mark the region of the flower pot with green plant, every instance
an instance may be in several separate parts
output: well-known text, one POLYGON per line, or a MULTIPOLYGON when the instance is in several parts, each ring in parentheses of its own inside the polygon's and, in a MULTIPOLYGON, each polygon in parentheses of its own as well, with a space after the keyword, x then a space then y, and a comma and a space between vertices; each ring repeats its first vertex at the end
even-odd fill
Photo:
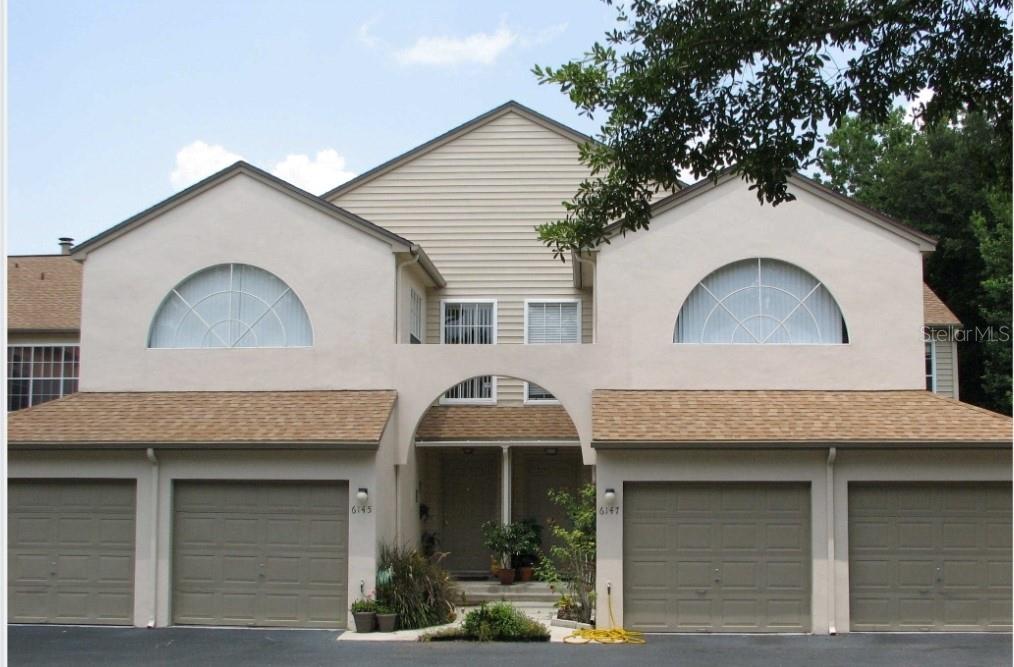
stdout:
POLYGON ((482 525, 483 543, 491 552, 493 557, 499 566, 497 575, 502 585, 512 585, 515 578, 515 571, 513 565, 514 558, 518 556, 524 543, 520 536, 521 531, 520 524, 513 523, 505 524, 494 521, 488 521, 482 525))
POLYGON ((370 633, 375 629, 377 617, 377 605, 374 599, 367 597, 353 601, 351 608, 357 633, 370 633))
POLYGON ((378 602, 376 612, 377 631, 384 633, 394 632, 396 629, 398 615, 393 608, 382 602, 378 602))
POLYGON ((518 555, 514 557, 514 566, 517 572, 517 581, 528 582, 534 578, 534 567, 537 562, 541 544, 541 526, 533 519, 529 518, 515 524, 516 547, 518 551, 518 555))

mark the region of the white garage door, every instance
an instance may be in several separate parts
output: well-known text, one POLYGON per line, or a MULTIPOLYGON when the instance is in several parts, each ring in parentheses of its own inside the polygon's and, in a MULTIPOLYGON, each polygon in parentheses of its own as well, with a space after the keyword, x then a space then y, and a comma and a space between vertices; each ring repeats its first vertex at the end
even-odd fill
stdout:
POLYGON ((8 607, 11 621, 17 623, 132 624, 133 611, 135 524, 135 484, 133 480, 10 480, 8 488, 8 607))
POLYGON ((624 626, 640 630, 658 632, 802 632, 810 629, 810 493, 806 484, 743 484, 637 483, 624 486, 624 626))
POLYGON ((873 630, 924 631, 1011 630, 1012 563, 1011 489, 1009 484, 933 484, 849 485, 849 563, 851 629, 855 631, 873 630))
POLYGON ((348 559, 348 488, 346 482, 185 481, 174 484, 173 589, 173 619, 176 624, 301 627, 342 627, 346 626, 348 559))

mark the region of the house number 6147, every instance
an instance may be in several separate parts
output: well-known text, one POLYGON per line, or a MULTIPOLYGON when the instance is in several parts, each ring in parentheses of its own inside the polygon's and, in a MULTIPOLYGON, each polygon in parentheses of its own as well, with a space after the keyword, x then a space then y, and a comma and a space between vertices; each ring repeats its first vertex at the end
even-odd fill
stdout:
POLYGON ((599 515, 611 515, 620 513, 620 506, 611 506, 610 507, 602 506, 599 507, 599 515))

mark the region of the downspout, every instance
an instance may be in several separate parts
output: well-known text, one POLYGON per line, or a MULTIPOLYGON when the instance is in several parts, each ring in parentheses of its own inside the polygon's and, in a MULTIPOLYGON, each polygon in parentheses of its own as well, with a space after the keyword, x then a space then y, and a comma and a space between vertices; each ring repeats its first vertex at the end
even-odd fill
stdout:
POLYGON ((595 262, 581 256, 581 252, 571 253, 576 261, 590 266, 593 275, 592 282, 592 343, 597 342, 597 323, 598 319, 597 306, 597 267, 595 262))
POLYGON ((836 590, 837 586, 836 575, 835 534, 835 514, 834 507, 835 491, 834 468, 837 452, 836 447, 829 447, 826 468, 826 481, 827 551, 828 575, 830 582, 828 598, 828 612, 829 634, 833 636, 837 634, 836 621, 836 590))
POLYGON ((396 344, 400 342, 400 288, 402 271, 406 266, 410 266, 418 263, 421 258, 421 254, 416 246, 413 246, 410 251, 412 259, 398 265, 396 272, 394 309, 394 340, 396 344))
POLYGON ((152 579, 152 614, 147 625, 148 629, 156 626, 158 586, 158 574, 157 570, 158 556, 159 510, 158 506, 160 478, 159 462, 153 448, 147 448, 146 457, 152 465, 152 485, 151 504, 154 518, 151 541, 152 579))

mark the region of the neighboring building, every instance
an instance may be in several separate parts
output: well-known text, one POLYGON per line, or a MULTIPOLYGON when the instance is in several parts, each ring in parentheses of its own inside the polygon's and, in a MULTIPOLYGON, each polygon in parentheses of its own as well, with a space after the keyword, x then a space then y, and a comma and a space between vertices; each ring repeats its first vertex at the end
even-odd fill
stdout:
MULTIPOLYGON (((740 181, 729 176, 686 188, 655 203, 652 228, 560 263, 536 238, 534 225, 556 218, 584 176, 577 149, 587 138, 516 103, 508 103, 317 198, 245 163, 238 163, 77 246, 70 257, 83 264, 80 393, 10 415, 9 610, 15 622, 346 627, 350 601, 373 590, 379 542, 425 544, 450 553, 445 563, 461 578, 489 573, 489 559, 478 534, 483 521, 553 517, 545 492, 594 479, 598 501, 597 616, 645 631, 828 632, 857 630, 1009 630, 1011 626, 1011 419, 927 391, 923 326, 951 328, 959 323, 922 283, 923 255, 934 250, 934 240, 800 176, 789 179, 795 202, 764 208, 740 181)), ((934 389, 945 392, 940 352, 936 352, 934 389)))
MULTIPOLYGON (((8 410, 17 410, 57 398, 77 391, 79 370, 79 342, 82 266, 66 254, 54 255, 12 256, 7 259, 8 343, 7 364, 8 410)), ((69 251, 70 239, 60 239, 65 251, 69 251)))

